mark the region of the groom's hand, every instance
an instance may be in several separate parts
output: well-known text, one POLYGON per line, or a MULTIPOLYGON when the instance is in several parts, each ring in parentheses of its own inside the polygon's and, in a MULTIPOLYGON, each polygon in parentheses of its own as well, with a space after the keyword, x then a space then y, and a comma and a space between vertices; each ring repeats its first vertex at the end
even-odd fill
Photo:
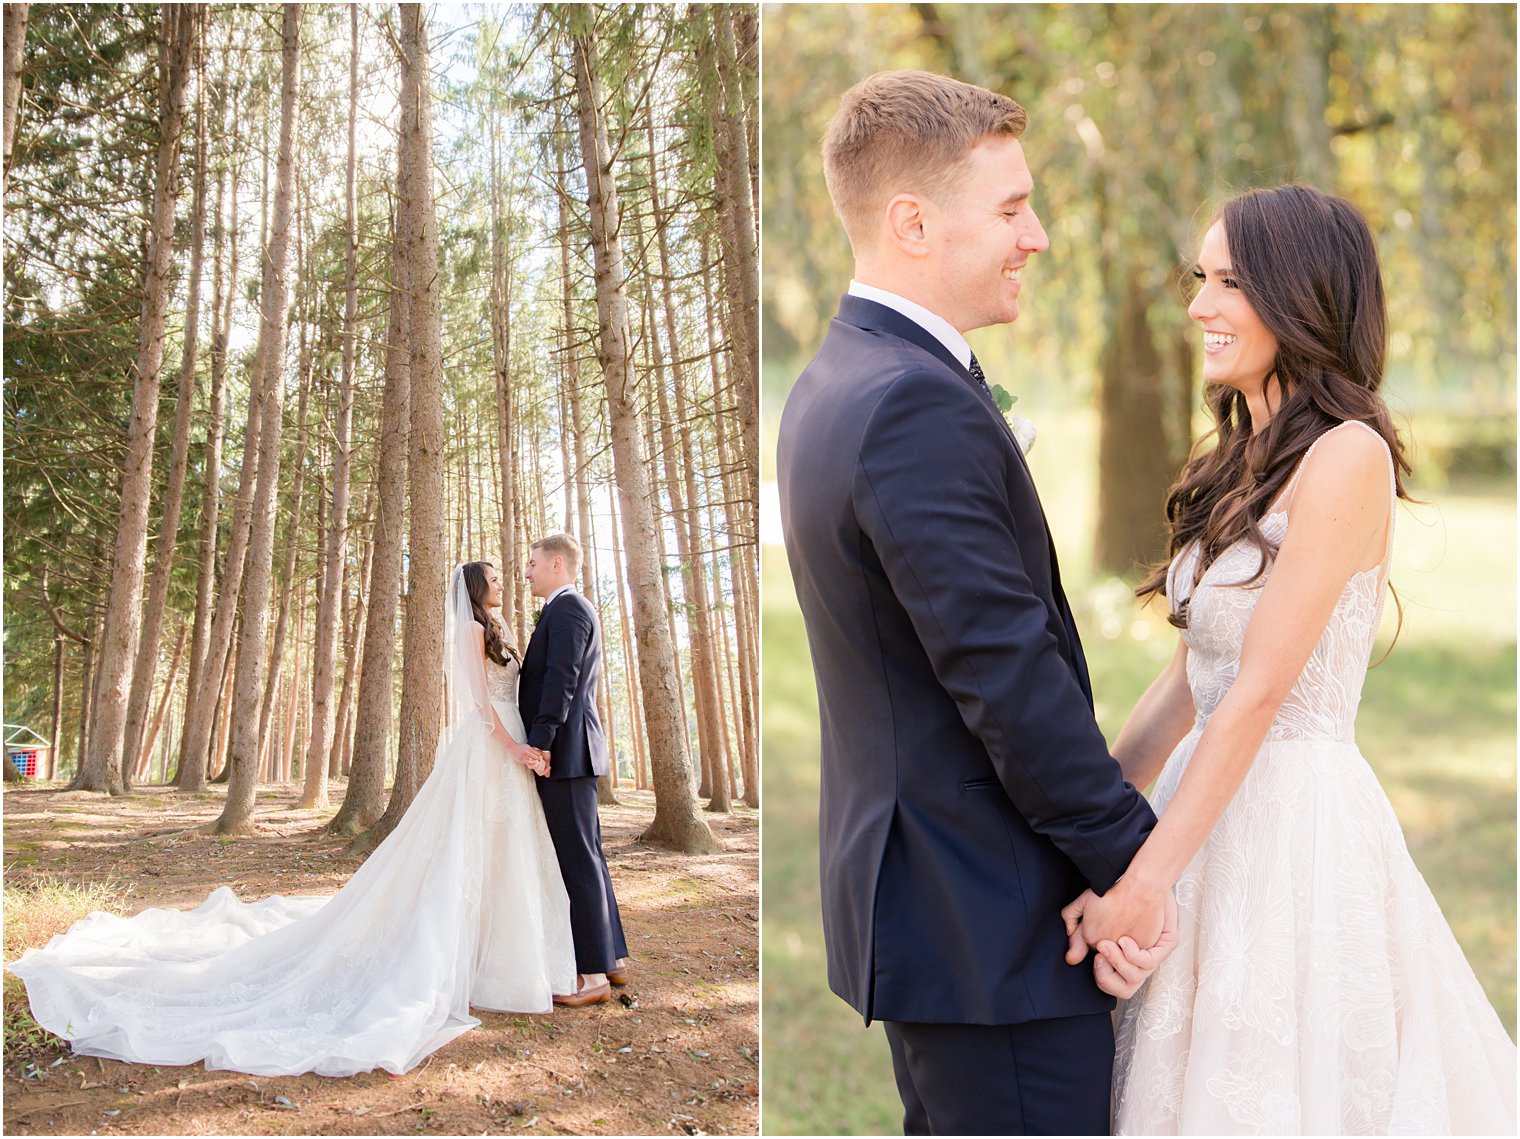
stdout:
POLYGON ((1121 879, 1101 899, 1089 889, 1061 911, 1070 943, 1066 957, 1068 964, 1079 964, 1086 958, 1088 950, 1103 941, 1117 942, 1127 935, 1138 947, 1154 947, 1159 943, 1167 922, 1168 906, 1175 907, 1169 889, 1155 891, 1146 889, 1133 879, 1121 879))

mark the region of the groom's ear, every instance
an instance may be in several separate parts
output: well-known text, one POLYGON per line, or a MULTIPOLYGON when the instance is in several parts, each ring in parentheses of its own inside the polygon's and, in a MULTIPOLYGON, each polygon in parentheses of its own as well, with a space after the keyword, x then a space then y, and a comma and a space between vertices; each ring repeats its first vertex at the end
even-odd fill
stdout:
POLYGON ((885 208, 884 217, 888 240, 901 252, 913 258, 919 258, 927 255, 929 251, 926 211, 927 203, 917 195, 910 193, 901 193, 890 199, 885 208))

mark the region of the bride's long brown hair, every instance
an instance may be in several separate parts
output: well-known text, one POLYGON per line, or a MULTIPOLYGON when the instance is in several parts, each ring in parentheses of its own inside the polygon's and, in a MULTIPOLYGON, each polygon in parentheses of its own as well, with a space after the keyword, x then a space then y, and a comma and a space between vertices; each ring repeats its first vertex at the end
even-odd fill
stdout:
MULTIPOLYGON (((1167 498, 1168 550, 1135 592, 1141 599, 1166 592, 1167 564, 1195 539, 1201 548, 1195 580, 1228 548, 1246 538, 1260 551, 1260 564, 1246 585, 1259 579, 1276 553, 1260 530, 1260 521, 1286 485, 1298 463, 1319 435, 1343 422, 1357 419, 1379 433, 1392 453, 1397 497, 1408 499, 1402 479, 1411 469, 1388 409, 1378 393, 1383 379, 1387 337, 1386 303, 1376 245, 1363 215, 1348 202, 1302 184, 1250 191, 1224 204, 1214 219, 1224 227, 1233 279, 1278 344, 1269 383, 1280 404, 1264 430, 1254 435, 1247 403, 1241 391, 1224 385, 1207 385, 1204 398, 1217 426, 1200 440, 1167 498)), ((1172 625, 1187 626, 1186 605, 1170 615, 1172 625)))
POLYGON ((489 584, 485 572, 486 567, 495 568, 493 563, 482 561, 467 563, 463 567, 463 577, 473 616, 484 630, 486 655, 500 665, 505 666, 509 657, 521 664, 521 657, 512 635, 485 605, 485 601, 489 594, 489 584))

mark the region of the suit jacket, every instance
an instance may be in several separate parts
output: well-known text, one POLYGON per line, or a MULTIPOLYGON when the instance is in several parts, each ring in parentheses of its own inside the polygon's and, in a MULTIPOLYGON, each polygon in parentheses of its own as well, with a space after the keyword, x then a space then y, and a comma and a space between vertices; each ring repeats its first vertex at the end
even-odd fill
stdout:
POLYGON ((519 676, 519 707, 530 746, 551 752, 551 779, 607 775, 610 771, 608 749, 597 711, 597 692, 601 663, 601 632, 594 608, 581 594, 570 589, 546 604, 525 652, 519 676))
POLYGON ((1155 822, 1143 797, 1123 779, 1094 721, 1087 670, 1033 482, 1005 421, 949 350, 919 325, 885 306, 847 295, 820 349, 790 392, 780 424, 778 465, 782 520, 790 565, 814 663, 821 719, 820 851, 823 912, 830 986, 868 1019, 998 1025, 1096 1012, 1114 1005, 1094 984, 1089 966, 1066 966, 1060 908, 1089 886, 1102 893, 1120 876, 1155 822))

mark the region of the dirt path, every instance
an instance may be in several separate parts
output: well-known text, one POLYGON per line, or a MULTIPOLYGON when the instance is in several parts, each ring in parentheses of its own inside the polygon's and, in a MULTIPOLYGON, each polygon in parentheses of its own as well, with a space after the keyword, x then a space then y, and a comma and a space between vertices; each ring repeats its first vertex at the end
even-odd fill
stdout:
MULTIPOLYGON (((732 816, 707 816, 725 849, 704 858, 675 855, 636 841, 654 812, 651 793, 622 791, 623 806, 602 809, 603 835, 634 963, 625 1001, 536 1017, 480 1012, 481 1024, 399 1079, 379 1072, 349 1078, 257 1077, 195 1067, 155 1068, 75 1056, 55 1038, 33 1048, 6 1040, 3 1117, 5 1134, 754 1134, 758 1125, 758 813, 740 806, 732 816)), ((220 813, 220 791, 189 797, 153 788, 126 798, 28 788, 4 791, 6 892, 51 880, 78 883, 109 881, 124 914, 155 906, 191 907, 221 884, 247 899, 271 894, 331 894, 359 865, 341 842, 321 836, 319 827, 333 812, 293 811, 294 792, 261 787, 258 836, 233 840, 207 836, 143 837, 196 826, 220 813)), ((20 985, 6 984, 7 1026, 20 985)))

